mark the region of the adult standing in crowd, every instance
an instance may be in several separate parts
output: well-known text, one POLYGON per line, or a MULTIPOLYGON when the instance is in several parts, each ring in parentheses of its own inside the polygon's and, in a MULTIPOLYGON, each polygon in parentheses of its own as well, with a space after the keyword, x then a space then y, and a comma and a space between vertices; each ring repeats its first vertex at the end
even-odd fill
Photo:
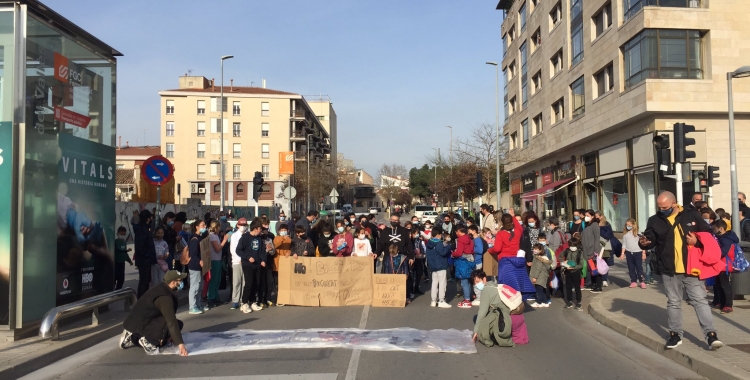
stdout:
POLYGON ((243 235, 247 233, 248 224, 246 218, 240 218, 237 222, 237 231, 230 236, 230 248, 232 268, 232 294, 231 299, 232 305, 230 309, 234 310, 239 308, 242 297, 242 292, 245 285, 244 276, 242 268, 242 261, 240 257, 237 253, 237 249, 239 242, 243 235))
MULTIPOLYGON (((480 212, 481 222, 479 231, 483 231, 483 228, 488 228, 493 236, 497 234, 498 228, 497 222, 490 206, 486 204, 482 204, 480 207, 480 212)), ((482 268, 485 273, 491 278, 497 275, 498 269, 498 261, 497 256, 493 256, 487 249, 482 258, 482 268)))
POLYGON ((201 293, 203 286, 203 276, 202 269, 204 265, 211 265, 208 263, 204 263, 202 259, 200 243, 202 241, 207 230, 205 221, 197 220, 192 223, 192 235, 188 241, 188 245, 190 260, 188 264, 190 289, 189 287, 189 314, 201 314, 209 309, 208 305, 202 305, 202 300, 201 293))
POLYGON ((222 225, 219 221, 213 221, 209 228, 209 235, 211 266, 210 270, 211 276, 207 298, 209 307, 214 307, 220 304, 219 293, 219 289, 221 281, 222 271, 222 251, 228 240, 231 234, 223 234, 223 240, 220 236, 220 229, 222 225))
POLYGON ((170 211, 165 214, 162 220, 162 225, 164 228, 164 233, 163 240, 167 243, 169 252, 166 261, 169 271, 173 269, 173 262, 175 254, 175 247, 177 240, 177 233, 173 228, 176 221, 176 215, 170 211))
POLYGON ((705 222, 697 211, 684 209, 677 202, 673 192, 662 192, 657 199, 658 212, 649 218, 643 235, 639 240, 640 247, 645 250, 654 249, 656 257, 657 272, 661 273, 665 291, 668 299, 667 308, 670 335, 665 347, 672 350, 682 343, 683 330, 682 321, 682 301, 683 291, 687 291, 688 298, 695 311, 710 350, 721 347, 723 343, 718 339, 713 323, 713 317, 707 301, 704 283, 699 278, 686 273, 688 254, 688 245, 703 247, 697 237, 696 232, 711 232, 712 228, 705 222))
POLYGON ((156 264, 156 256, 152 226, 152 222, 153 218, 152 213, 148 210, 142 210, 138 216, 138 223, 133 226, 135 235, 134 240, 134 260, 139 272, 138 295, 139 298, 145 294, 149 287, 151 280, 151 276, 152 266, 156 264))
POLYGON ((312 225, 318 216, 319 215, 318 211, 312 210, 307 213, 307 216, 304 218, 300 218, 295 225, 305 227, 305 236, 312 239, 311 233, 312 225))
MULTIPOLYGON (((583 251, 583 258, 587 261, 600 253, 602 246, 600 242, 601 235, 600 232, 599 220, 596 218, 594 210, 589 209, 584 212, 584 222, 588 225, 581 234, 581 243, 583 251)), ((594 276, 591 269, 587 270, 585 281, 585 287, 589 289, 594 293, 598 293, 602 291, 603 281, 601 274, 594 276)))

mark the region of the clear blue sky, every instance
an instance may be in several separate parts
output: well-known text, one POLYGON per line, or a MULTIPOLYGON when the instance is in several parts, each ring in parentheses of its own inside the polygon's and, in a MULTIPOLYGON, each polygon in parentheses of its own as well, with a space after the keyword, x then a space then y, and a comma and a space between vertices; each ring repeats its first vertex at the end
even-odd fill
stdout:
POLYGON ((494 9, 498 0, 383 0, 379 1, 345 0, 306 1, 298 0, 271 1, 241 0, 198 1, 190 0, 130 0, 126 1, 78 0, 42 0, 45 4, 123 53, 118 62, 118 135, 132 144, 145 138, 149 145, 159 144, 160 119, 158 91, 177 87, 177 78, 192 69, 193 75, 220 78, 219 56, 230 54, 236 57, 225 64, 225 84, 231 77, 237 85, 259 84, 264 77, 269 88, 309 95, 322 94, 330 96, 338 116, 338 150, 374 176, 382 163, 400 163, 408 167, 420 166, 435 148, 448 149, 450 124, 455 138, 477 124, 495 122, 495 72, 485 61, 500 61, 502 55, 500 29, 503 13, 494 9))

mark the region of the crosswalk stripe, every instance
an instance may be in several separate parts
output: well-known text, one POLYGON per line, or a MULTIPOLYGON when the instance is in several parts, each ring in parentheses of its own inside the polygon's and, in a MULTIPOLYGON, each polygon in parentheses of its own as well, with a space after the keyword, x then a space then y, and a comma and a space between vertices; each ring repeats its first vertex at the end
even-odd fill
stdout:
POLYGON ((143 379, 132 379, 135 380, 337 380, 338 374, 336 373, 312 373, 308 374, 280 374, 258 375, 228 376, 196 377, 185 378, 143 379))

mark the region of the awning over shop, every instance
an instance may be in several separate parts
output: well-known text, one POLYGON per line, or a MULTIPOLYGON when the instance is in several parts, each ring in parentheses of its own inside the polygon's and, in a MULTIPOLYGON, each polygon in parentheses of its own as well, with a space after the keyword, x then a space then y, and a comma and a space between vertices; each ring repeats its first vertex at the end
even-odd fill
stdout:
POLYGON ((542 196, 548 193, 552 193, 555 188, 566 186, 578 180, 575 178, 570 178, 568 179, 562 180, 551 183, 535 190, 529 192, 522 195, 522 198, 526 200, 530 200, 534 199, 539 196, 542 196))

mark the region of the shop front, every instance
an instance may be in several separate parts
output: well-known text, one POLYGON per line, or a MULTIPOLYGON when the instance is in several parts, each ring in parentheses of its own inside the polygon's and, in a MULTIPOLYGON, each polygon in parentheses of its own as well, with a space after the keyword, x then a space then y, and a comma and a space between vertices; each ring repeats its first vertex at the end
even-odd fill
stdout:
POLYGON ((523 211, 537 211, 538 207, 537 196, 535 195, 528 195, 537 188, 537 176, 536 172, 531 172, 521 177, 522 183, 522 190, 524 194, 521 196, 523 203, 523 211))
POLYGON ((601 194, 601 211, 611 225, 614 231, 623 231, 626 222, 630 217, 630 200, 628 188, 628 183, 629 179, 628 166, 629 159, 628 154, 627 143, 624 142, 602 149, 598 152, 599 160, 599 169, 600 173, 597 179, 601 194))
POLYGON ((645 229, 649 217, 654 214, 657 208, 656 203, 656 174, 654 170, 653 134, 646 134, 632 139, 632 181, 634 184, 636 221, 641 230, 645 229))
POLYGON ((511 191, 512 207, 516 210, 520 210, 521 204, 522 182, 520 178, 511 181, 511 191))

